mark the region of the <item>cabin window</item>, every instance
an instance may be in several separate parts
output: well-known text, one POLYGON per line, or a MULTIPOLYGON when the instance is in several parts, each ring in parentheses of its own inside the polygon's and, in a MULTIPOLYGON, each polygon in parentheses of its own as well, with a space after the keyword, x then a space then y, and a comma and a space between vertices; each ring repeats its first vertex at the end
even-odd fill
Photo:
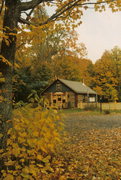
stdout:
POLYGON ((62 85, 58 82, 57 81, 56 87, 56 91, 62 91, 62 85))
POLYGON ((65 99, 64 98, 62 102, 65 103, 65 99))
POLYGON ((83 102, 86 102, 86 96, 83 96, 83 102))
POLYGON ((96 101, 95 97, 89 97, 89 102, 95 102, 96 101))
POLYGON ((53 103, 56 103, 56 100, 53 100, 53 103))

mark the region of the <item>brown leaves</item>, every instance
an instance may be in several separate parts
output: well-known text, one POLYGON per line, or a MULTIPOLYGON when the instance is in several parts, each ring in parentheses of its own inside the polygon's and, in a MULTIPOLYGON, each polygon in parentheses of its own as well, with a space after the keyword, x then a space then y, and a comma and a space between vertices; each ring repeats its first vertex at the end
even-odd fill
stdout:
MULTIPOLYGON (((66 137, 65 144, 62 150, 63 154, 61 159, 60 160, 63 165, 60 168, 58 165, 60 176, 60 178, 71 179, 83 180, 84 179, 88 180, 97 179, 120 179, 121 175, 121 133, 120 122, 121 124, 120 118, 111 116, 105 117, 107 116, 94 116, 92 117, 88 115, 89 116, 74 116, 70 115, 66 120, 67 126, 66 126, 69 133, 68 140, 66 135, 66 137), (118 126, 120 127, 110 129, 110 125, 111 123, 113 128, 114 127, 118 126)), ((57 173, 55 170, 55 174, 57 173)))

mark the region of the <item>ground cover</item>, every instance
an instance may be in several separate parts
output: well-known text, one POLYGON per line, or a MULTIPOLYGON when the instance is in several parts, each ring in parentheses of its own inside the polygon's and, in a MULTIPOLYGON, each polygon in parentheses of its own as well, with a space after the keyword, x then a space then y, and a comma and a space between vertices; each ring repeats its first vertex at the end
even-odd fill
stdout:
POLYGON ((35 109, 24 109, 20 111, 17 108, 16 112, 14 128, 12 131, 11 137, 8 143, 8 147, 7 151, 3 156, 6 160, 6 165, 7 169, 3 173, 3 179, 7 180, 20 179, 27 179, 34 180, 32 179, 47 180, 115 180, 121 180, 121 114, 119 113, 103 114, 99 112, 93 111, 71 110, 63 111, 63 116, 61 111, 57 112, 58 111, 44 111, 40 113, 40 109, 39 107, 35 109))
POLYGON ((66 179, 70 180, 74 179, 75 180, 90 180, 94 179, 109 180, 121 180, 121 114, 103 115, 84 113, 78 112, 78 113, 75 112, 71 113, 66 113, 65 120, 65 129, 66 133, 65 138, 65 142, 59 151, 58 162, 56 157, 56 160, 55 166, 56 168, 53 178, 53 179, 66 180, 66 179))

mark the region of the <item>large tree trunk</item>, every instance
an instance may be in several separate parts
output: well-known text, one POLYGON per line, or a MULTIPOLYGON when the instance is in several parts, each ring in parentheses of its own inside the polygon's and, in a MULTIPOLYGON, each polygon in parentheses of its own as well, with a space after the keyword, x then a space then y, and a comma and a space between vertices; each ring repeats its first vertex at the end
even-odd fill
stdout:
POLYGON ((0 140, 0 148, 4 149, 5 150, 6 149, 7 133, 9 129, 12 125, 12 119, 11 121, 12 113, 12 85, 13 69, 14 65, 13 67, 15 57, 16 47, 16 43, 17 27, 17 23, 19 15, 18 4, 17 6, 18 0, 6 0, 5 3, 6 8, 5 10, 3 23, 3 27, 4 35, 8 36, 7 37, 7 39, 5 38, 3 38, 1 46, 0 68, 0 72, 2 72, 2 74, 5 80, 3 81, 5 82, 0 83, 0 96, 4 97, 2 101, 0 101, 0 134, 2 134, 3 135, 1 139, 0 140))

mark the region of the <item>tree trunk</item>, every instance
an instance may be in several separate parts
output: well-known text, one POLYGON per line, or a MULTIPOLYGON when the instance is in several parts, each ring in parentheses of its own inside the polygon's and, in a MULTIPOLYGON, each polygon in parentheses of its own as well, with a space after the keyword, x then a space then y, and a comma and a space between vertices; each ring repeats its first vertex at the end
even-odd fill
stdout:
POLYGON ((5 38, 3 38, 1 46, 0 66, 0 73, 1 71, 4 78, 4 82, 0 83, 0 95, 3 99, 4 100, 0 101, 0 134, 2 134, 2 138, 0 140, 0 148, 1 148, 5 150, 6 148, 7 136, 8 138, 7 133, 9 129, 12 125, 12 119, 11 121, 12 113, 12 83, 13 71, 16 48, 16 43, 17 27, 17 23, 19 15, 18 2, 18 0, 6 0, 5 3, 6 8, 5 8, 3 24, 3 32, 6 37, 7 35, 7 39, 5 38))

